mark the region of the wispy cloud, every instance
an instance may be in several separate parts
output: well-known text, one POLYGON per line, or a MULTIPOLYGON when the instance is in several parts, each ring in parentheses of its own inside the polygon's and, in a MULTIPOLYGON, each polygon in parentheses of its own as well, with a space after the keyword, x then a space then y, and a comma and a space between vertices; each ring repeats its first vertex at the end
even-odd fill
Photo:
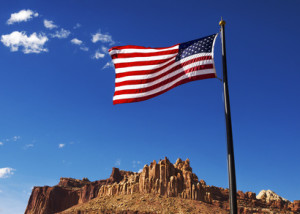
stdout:
POLYGON ((0 168, 0 178, 7 178, 15 173, 13 172, 16 171, 15 169, 8 167, 4 168, 0 168))
POLYGON ((81 24, 80 23, 76 23, 76 25, 72 28, 75 29, 82 27, 81 26, 81 24))
POLYGON ((2 146, 6 143, 11 142, 15 142, 21 139, 21 137, 19 136, 14 136, 10 138, 2 139, 0 142, 0 146, 2 146))
POLYGON ((132 161, 132 167, 135 168, 142 163, 140 162, 142 161, 134 161, 136 160, 132 161))
POLYGON ((113 68, 114 66, 112 62, 108 62, 101 68, 104 69, 113 68))
POLYGON ((84 51, 88 51, 89 49, 89 48, 85 46, 81 46, 80 49, 84 51))
POLYGON ((64 148, 65 146, 65 144, 59 144, 58 147, 60 148, 64 148))
POLYGON ((83 43, 82 40, 76 39, 78 38, 73 38, 71 41, 71 43, 78 45, 81 45, 83 43))
POLYGON ((70 34, 71 32, 68 30, 66 30, 62 28, 60 30, 55 32, 54 34, 50 34, 52 38, 56 38, 60 39, 67 38, 70 34))
POLYGON ((14 136, 10 139, 13 141, 17 141, 21 139, 21 137, 19 136, 14 136))
POLYGON ((115 43, 112 38, 112 36, 107 33, 103 33, 103 35, 101 32, 97 32, 99 33, 92 34, 92 40, 90 40, 94 43, 98 42, 99 41, 104 43, 108 43, 113 44, 115 43))
POLYGON ((108 51, 110 49, 104 46, 102 46, 101 49, 103 53, 108 54, 108 51))
POLYGON ((140 173, 144 170, 142 169, 140 169, 139 168, 138 173, 140 173))
POLYGON ((99 59, 104 58, 105 54, 101 53, 98 49, 93 56, 92 58, 97 59, 99 59))
POLYGON ((26 144, 24 147, 25 150, 30 148, 34 147, 34 144, 26 144))
POLYGON ((76 39, 78 38, 73 38, 71 41, 71 43, 76 45, 80 46, 80 49, 84 51, 88 51, 90 49, 84 45, 82 40, 76 39))
POLYGON ((3 141, 8 142, 13 142, 11 141, 15 142, 21 139, 21 136, 14 136, 10 138, 3 139, 3 141))
POLYGON ((54 24, 54 22, 50 20, 44 19, 44 26, 49 29, 57 28, 58 26, 54 24))
POLYGON ((120 166, 121 165, 121 161, 122 160, 118 159, 115 161, 115 166, 120 166))
POLYGON ((7 22, 8 25, 15 24, 13 23, 20 22, 25 22, 33 18, 33 17, 37 17, 39 14, 28 9, 29 10, 24 10, 24 9, 16 13, 12 13, 10 17, 7 22))
POLYGON ((15 52, 19 50, 19 47, 23 47, 22 51, 26 54, 31 53, 37 53, 46 52, 49 50, 43 46, 45 45, 45 44, 48 40, 47 36, 46 36, 42 34, 32 33, 29 37, 28 35, 27 37, 26 32, 23 32, 15 31, 10 34, 4 35, 1 36, 1 41, 5 46, 9 47, 12 52, 15 52))

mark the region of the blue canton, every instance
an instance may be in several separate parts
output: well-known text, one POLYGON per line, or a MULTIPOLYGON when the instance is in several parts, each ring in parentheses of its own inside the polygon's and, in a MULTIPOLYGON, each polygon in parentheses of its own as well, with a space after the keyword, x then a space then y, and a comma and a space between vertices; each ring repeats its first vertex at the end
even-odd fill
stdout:
POLYGON ((191 41, 179 44, 179 50, 175 60, 178 61, 189 56, 196 54, 205 52, 208 53, 212 52, 212 48, 214 39, 216 35, 217 34, 213 34, 213 35, 205 37, 191 41))

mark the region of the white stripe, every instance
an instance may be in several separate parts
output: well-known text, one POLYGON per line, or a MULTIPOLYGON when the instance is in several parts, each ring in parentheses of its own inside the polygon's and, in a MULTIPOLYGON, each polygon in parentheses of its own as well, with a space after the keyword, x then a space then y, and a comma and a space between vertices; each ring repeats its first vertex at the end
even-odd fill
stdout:
MULTIPOLYGON (((131 80, 132 77, 134 81, 136 76, 140 76, 142 80, 143 79, 152 78, 157 76, 165 72, 182 63, 185 63, 186 61, 193 60, 193 59, 205 56, 211 56, 211 53, 201 53, 193 55, 190 56, 173 63, 165 68, 158 72, 153 73, 146 75, 124 76, 126 77, 117 78, 116 77, 115 82, 120 82, 128 80, 131 80)), ((148 69, 145 69, 146 66, 135 66, 137 67, 132 67, 130 68, 135 68, 138 70, 151 70, 148 65, 148 69)), ((207 62, 212 60, 203 60, 203 62, 207 61, 207 62)), ((166 64, 165 62, 162 66, 166 64)), ((117 74, 117 69, 115 69, 116 71, 117 74)), ((160 65, 159 67, 161 67, 160 65)), ((156 68, 158 68, 157 66, 156 68)), ((155 69, 154 67, 153 69, 155 69)))
MULTIPOLYGON (((182 67, 163 77, 152 82, 147 83, 143 84, 126 85, 117 87, 115 87, 115 91, 125 90, 130 89, 140 89, 152 86, 168 79, 171 78, 176 75, 180 73, 182 73, 187 70, 194 67, 199 66, 200 64, 199 62, 195 62, 195 63, 190 64, 186 66, 182 67)), ((203 70, 204 71, 208 69, 203 70)), ((208 63, 211 64, 213 63, 208 63)))
POLYGON ((177 55, 177 53, 174 54, 164 55, 157 56, 139 57, 121 58, 117 58, 112 60, 114 64, 128 62, 132 62, 147 61, 158 60, 167 59, 173 57, 177 55))
MULTIPOLYGON (((172 60, 176 58, 175 57, 173 58, 172 58, 168 61, 167 62, 153 65, 136 66, 121 68, 116 68, 115 70, 116 74, 121 73, 129 72, 133 71, 150 70, 156 69, 161 67, 167 64, 172 60)), ((209 56, 213 55, 209 52, 207 53, 203 53, 195 54, 180 60, 180 62, 178 61, 173 64, 177 63, 176 65, 180 63, 182 63, 198 57, 209 56)))
POLYGON ((166 62, 153 65, 136 66, 121 68, 116 68, 115 70, 116 74, 121 73, 130 72, 128 71, 133 71, 150 70, 157 69, 169 63, 174 60, 175 60, 175 57, 172 58, 166 62))
MULTIPOLYGON (((169 66, 158 72, 153 73, 145 75, 138 75, 128 76, 117 78, 115 80, 116 83, 123 82, 123 81, 136 80, 148 79, 153 78, 162 74, 171 69, 179 64, 180 64, 181 61, 179 61, 169 66)), ((197 66, 200 65, 212 64, 215 62, 211 59, 209 60, 202 60, 194 63, 192 64, 196 64, 197 62, 197 66)), ((174 70, 173 72, 175 72, 174 70)))
POLYGON ((177 46, 171 47, 169 49, 169 47, 162 49, 140 49, 130 48, 118 50, 117 49, 113 50, 112 49, 109 53, 111 56, 115 54, 126 53, 145 53, 160 52, 170 50, 174 50, 179 48, 179 45, 175 45, 177 46))
POLYGON ((155 89, 147 92, 142 93, 130 94, 117 95, 113 97, 113 100, 128 99, 134 98, 138 98, 155 94, 160 92, 171 87, 178 82, 182 80, 186 79, 190 77, 199 76, 206 74, 210 74, 215 73, 215 69, 213 68, 214 69, 201 70, 189 73, 186 74, 173 81, 172 82, 155 89))

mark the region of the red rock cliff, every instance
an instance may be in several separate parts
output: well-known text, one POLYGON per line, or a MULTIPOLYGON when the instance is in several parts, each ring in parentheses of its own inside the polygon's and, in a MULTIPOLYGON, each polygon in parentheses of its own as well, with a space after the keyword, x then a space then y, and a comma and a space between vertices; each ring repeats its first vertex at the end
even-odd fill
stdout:
MULTIPOLYGON (((81 180, 68 178, 61 178, 59 184, 53 187, 46 186, 42 187, 35 187, 32 192, 26 209, 25 214, 47 214, 61 212, 75 205, 89 202, 91 199, 112 196, 130 195, 135 193, 144 194, 151 194, 169 197, 176 197, 204 202, 221 208, 227 210, 229 209, 228 198, 228 189, 225 189, 213 186, 209 186, 202 180, 199 181, 197 176, 192 171, 189 159, 183 161, 179 158, 174 165, 166 158, 157 163, 155 160, 149 165, 145 165, 142 172, 138 173, 125 171, 121 171, 117 168, 113 168, 110 178, 92 182, 85 178, 81 180)), ((266 209, 276 213, 279 213, 288 211, 294 213, 300 213, 300 201, 295 201, 292 203, 279 197, 272 197, 276 199, 268 200, 264 197, 258 199, 255 193, 249 192, 244 193, 238 190, 238 199, 239 213, 264 213, 266 209)))
POLYGON ((71 207, 75 205, 87 202, 97 196, 100 188, 103 185, 113 184, 113 183, 122 181, 125 175, 126 177, 133 172, 119 171, 119 168, 113 168, 110 178, 103 180, 99 180, 94 182, 90 182, 87 178, 81 179, 83 180, 68 178, 61 178, 59 184, 53 187, 46 186, 42 187, 34 187, 31 194, 27 207, 24 214, 51 214, 62 211, 71 207))

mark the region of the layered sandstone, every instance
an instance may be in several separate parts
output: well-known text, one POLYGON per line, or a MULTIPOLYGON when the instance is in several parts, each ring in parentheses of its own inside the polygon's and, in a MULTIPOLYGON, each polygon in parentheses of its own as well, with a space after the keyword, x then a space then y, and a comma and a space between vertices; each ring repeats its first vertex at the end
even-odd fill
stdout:
MULTIPOLYGON (((207 185, 204 180, 199 180, 196 174, 192 172, 189 159, 185 160, 178 159, 174 165, 166 158, 157 162, 155 160, 149 165, 145 165, 141 173, 124 171, 114 168, 109 179, 91 182, 86 178, 81 180, 66 178, 61 178, 59 184, 53 187, 35 187, 32 192, 25 214, 40 214, 57 213, 66 210, 65 214, 71 212, 81 213, 80 209, 84 207, 86 213, 114 213, 119 213, 113 207, 123 207, 120 213, 145 213, 135 209, 140 209, 142 202, 135 196, 142 195, 146 204, 152 202, 147 200, 154 197, 162 202, 167 198, 176 198, 177 201, 184 200, 193 201, 193 206, 205 207, 204 204, 220 209, 227 213, 229 207, 228 200, 229 190, 207 185), (126 203, 122 200, 117 200, 115 205, 110 203, 116 198, 126 198, 126 203), (136 208, 128 207, 128 204, 134 204, 136 208)), ((238 199, 239 213, 300 213, 300 201, 290 202, 276 195, 269 193, 256 195, 254 192, 237 192, 238 199)), ((155 208, 150 206, 148 213, 155 208)), ((200 209, 197 208, 195 212, 200 209)))
POLYGON ((104 180, 100 180, 91 182, 86 178, 81 179, 83 180, 68 178, 61 178, 59 184, 53 187, 46 186, 42 187, 34 187, 31 194, 27 207, 24 214, 50 214, 60 212, 66 209, 75 205, 87 202, 94 198, 98 195, 99 190, 102 185, 107 185, 119 182, 123 180, 124 176, 129 176, 132 172, 121 171, 117 168, 113 168, 110 178, 104 180))
POLYGON ((221 196, 220 199, 223 199, 223 195, 219 194, 219 189, 217 188, 207 186, 203 180, 199 181, 197 176, 192 171, 189 160, 183 161, 179 158, 174 165, 166 158, 164 160, 160 160, 158 163, 154 160, 149 166, 145 165, 141 173, 134 173, 128 176, 125 176, 121 182, 110 185, 102 185, 97 197, 116 195, 123 195, 137 193, 152 193, 170 197, 179 197, 187 199, 200 200, 206 202, 211 202, 216 197, 221 196), (215 192, 212 196, 211 192, 215 192))

